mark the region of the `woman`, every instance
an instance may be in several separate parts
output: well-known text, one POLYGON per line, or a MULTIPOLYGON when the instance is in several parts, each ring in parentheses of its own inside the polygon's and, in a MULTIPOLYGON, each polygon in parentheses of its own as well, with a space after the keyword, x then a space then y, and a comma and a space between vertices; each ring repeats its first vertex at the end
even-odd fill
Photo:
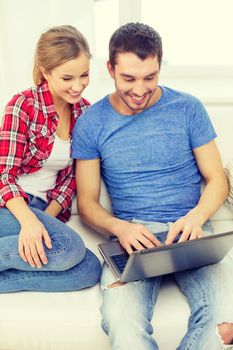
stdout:
POLYGON ((74 164, 70 156, 71 143, 70 137, 75 121, 85 110, 89 104, 81 95, 89 81, 89 67, 90 53, 88 44, 80 32, 72 26, 58 26, 51 29, 41 35, 36 50, 33 74, 35 86, 14 96, 5 108, 0 134, 0 277, 0 292, 7 292, 23 290, 52 291, 59 291, 76 290, 94 285, 98 281, 101 267, 99 262, 95 255, 88 250, 77 233, 63 223, 69 219, 72 200, 75 193, 74 164))

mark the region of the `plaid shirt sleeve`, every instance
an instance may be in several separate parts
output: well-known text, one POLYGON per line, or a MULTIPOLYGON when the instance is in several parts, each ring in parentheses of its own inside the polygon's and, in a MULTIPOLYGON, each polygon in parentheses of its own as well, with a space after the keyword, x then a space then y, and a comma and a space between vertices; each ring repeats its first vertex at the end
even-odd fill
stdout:
POLYGON ((26 143, 27 125, 27 105, 25 101, 25 97, 21 95, 16 95, 7 105, 4 113, 0 133, 0 202, 0 206, 3 208, 8 200, 20 196, 29 199, 20 186, 17 185, 17 177, 19 169, 20 169, 24 153, 26 143))

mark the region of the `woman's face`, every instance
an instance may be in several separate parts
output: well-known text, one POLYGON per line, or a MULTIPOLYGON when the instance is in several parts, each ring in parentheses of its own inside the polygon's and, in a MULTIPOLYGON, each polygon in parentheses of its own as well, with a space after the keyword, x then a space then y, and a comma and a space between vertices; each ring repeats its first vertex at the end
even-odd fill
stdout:
POLYGON ((55 106, 56 105, 73 104, 79 102, 83 91, 89 82, 89 67, 90 61, 86 53, 83 52, 79 57, 68 61, 53 69, 51 72, 47 73, 42 68, 42 72, 44 76, 48 83, 49 88, 53 98, 55 106))

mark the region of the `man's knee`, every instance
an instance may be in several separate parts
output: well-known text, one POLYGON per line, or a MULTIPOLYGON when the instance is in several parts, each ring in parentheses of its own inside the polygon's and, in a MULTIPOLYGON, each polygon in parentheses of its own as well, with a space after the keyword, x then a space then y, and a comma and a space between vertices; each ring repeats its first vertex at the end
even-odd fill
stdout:
POLYGON ((232 344, 232 350, 233 348, 233 323, 229 323, 225 322, 218 325, 218 332, 220 336, 223 343, 223 344, 228 345, 232 344))
POLYGON ((125 285, 125 283, 123 282, 117 281, 107 286, 107 288, 111 289, 114 288, 119 287, 125 285))

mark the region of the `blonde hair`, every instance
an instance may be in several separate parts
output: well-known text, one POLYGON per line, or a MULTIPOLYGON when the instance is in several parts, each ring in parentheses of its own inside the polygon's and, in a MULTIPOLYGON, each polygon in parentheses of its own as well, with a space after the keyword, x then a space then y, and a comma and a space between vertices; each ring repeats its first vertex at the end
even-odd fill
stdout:
POLYGON ((41 71, 41 66, 48 73, 58 66, 72 59, 79 57, 81 53, 85 52, 90 59, 91 56, 89 46, 85 38, 75 27, 68 25, 59 26, 53 27, 47 31, 42 34, 37 44, 36 48, 33 71, 33 80, 36 85, 44 82, 45 79, 41 71))

